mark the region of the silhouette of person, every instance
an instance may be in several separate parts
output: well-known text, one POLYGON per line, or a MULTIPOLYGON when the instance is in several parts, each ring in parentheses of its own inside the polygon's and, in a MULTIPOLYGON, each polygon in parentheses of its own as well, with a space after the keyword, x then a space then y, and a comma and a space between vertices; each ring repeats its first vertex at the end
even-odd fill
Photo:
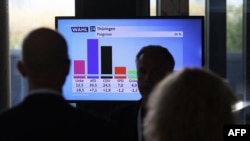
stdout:
POLYGON ((113 121, 117 123, 114 124, 117 126, 118 136, 120 136, 119 141, 143 141, 142 134, 142 120, 144 116, 146 109, 145 104, 151 91, 157 84, 159 82, 167 75, 172 72, 173 72, 175 63, 174 59, 172 55, 167 48, 159 45, 149 45, 144 47, 136 54, 136 62, 138 81, 138 89, 142 96, 142 98, 140 101, 129 104, 127 106, 121 105, 125 107, 113 113, 114 117, 113 121))
POLYGON ((199 141, 223 141, 223 126, 226 124, 236 124, 235 114, 232 107, 237 101, 236 97, 227 84, 223 79, 209 70, 196 68, 185 68, 173 73, 164 78, 155 88, 151 93, 147 105, 147 113, 143 125, 144 129, 143 132, 146 141, 199 141))
POLYGON ((144 47, 140 50, 136 56, 137 75, 138 77, 138 88, 142 96, 142 106, 143 110, 146 110, 145 104, 147 101, 149 95, 152 90, 155 86, 159 82, 168 74, 172 72, 173 72, 175 63, 174 59, 172 55, 168 50, 168 49, 159 45, 150 45, 144 47))
POLYGON ((69 72, 70 60, 67 52, 68 50, 66 41, 61 34, 51 29, 42 27, 34 30, 29 33, 24 40, 22 46, 22 59, 18 62, 17 66, 22 76, 27 78, 28 82, 28 96, 18 105, 7 110, 0 115, 0 141, 9 140, 56 140, 86 140, 91 141, 110 140, 110 133, 111 129, 106 121, 103 121, 87 113, 78 110, 70 105, 62 96, 62 87, 69 72))

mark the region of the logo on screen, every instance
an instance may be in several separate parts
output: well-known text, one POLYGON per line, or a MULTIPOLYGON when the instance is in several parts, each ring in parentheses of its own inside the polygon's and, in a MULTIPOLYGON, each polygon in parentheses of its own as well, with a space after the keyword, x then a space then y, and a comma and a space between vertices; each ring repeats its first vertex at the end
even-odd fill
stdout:
POLYGON ((71 27, 72 32, 88 32, 88 27, 71 27))
POLYGON ((90 32, 95 32, 96 30, 96 26, 90 26, 90 32))

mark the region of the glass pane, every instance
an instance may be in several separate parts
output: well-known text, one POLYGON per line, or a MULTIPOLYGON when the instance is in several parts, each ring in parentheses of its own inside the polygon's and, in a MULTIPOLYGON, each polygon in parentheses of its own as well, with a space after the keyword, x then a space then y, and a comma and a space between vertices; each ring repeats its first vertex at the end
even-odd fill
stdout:
MULTIPOLYGON (((152 16, 156 16, 157 14, 157 4, 160 8, 162 5, 163 4, 165 4, 165 8, 169 8, 173 10, 165 10, 166 11, 171 12, 167 14, 177 15, 180 14, 185 14, 186 9, 184 5, 185 5, 187 1, 185 0, 174 1, 172 0, 150 0, 150 15, 152 16), (167 6, 170 5, 170 7, 167 6), (180 9, 183 8, 185 9, 180 9)), ((187 7, 189 10, 189 15, 204 16, 205 14, 205 0, 189 0, 189 6, 187 7)), ((164 9, 162 10, 164 11, 164 9)))
POLYGON ((20 102, 27 93, 27 87, 26 80, 21 77, 16 68, 16 64, 20 57, 21 44, 24 37, 27 33, 35 28, 40 27, 48 27, 54 29, 55 27, 55 16, 74 16, 75 8, 75 0, 9 0, 9 19, 10 51, 11 65, 10 63, 11 69, 11 82, 12 106, 20 102))
POLYGON ((189 15, 192 16, 204 16, 205 14, 205 0, 189 0, 189 15))
MULTIPOLYGON (((237 96, 239 100, 243 100, 244 99, 243 70, 243 62, 242 58, 243 42, 242 43, 243 37, 243 8, 242 3, 243 5, 243 0, 227 0, 227 9, 226 13, 227 19, 226 24, 226 28, 227 34, 226 32, 227 56, 227 76, 228 82, 231 88, 237 96)), ((238 118, 239 123, 244 123, 245 119, 243 114, 239 114, 239 120, 238 118)))
POLYGON ((48 27, 53 28, 55 27, 54 18, 56 16, 74 16, 74 0, 10 0, 9 3, 9 17, 10 23, 9 21, 10 31, 10 48, 13 49, 20 49, 20 44, 25 34, 31 30, 37 27, 44 26, 48 27))
POLYGON ((150 0, 150 16, 156 16, 157 15, 156 12, 156 0, 150 0))
POLYGON ((243 18, 243 6, 242 8, 243 1, 241 0, 227 0, 227 52, 234 52, 234 53, 238 52, 238 53, 242 52, 242 40, 243 18))
POLYGON ((228 74, 228 78, 231 79, 229 78, 233 79, 230 81, 234 84, 231 84, 233 89, 240 98, 243 98, 243 90, 242 86, 243 76, 243 63, 242 59, 243 37, 243 5, 242 7, 243 1, 241 0, 227 0, 227 26, 226 24, 227 30, 227 46, 228 70, 227 68, 228 74), (232 74, 229 73, 231 72, 232 74))

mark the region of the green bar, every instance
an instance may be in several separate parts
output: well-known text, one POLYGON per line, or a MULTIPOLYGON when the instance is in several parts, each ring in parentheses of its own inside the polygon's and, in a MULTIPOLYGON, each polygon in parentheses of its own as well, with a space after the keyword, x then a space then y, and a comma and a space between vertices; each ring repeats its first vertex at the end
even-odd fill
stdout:
POLYGON ((128 73, 129 75, 133 74, 131 75, 136 75, 137 73, 137 71, 135 70, 129 70, 128 73))
POLYGON ((131 79, 137 79, 137 76, 135 75, 129 75, 128 78, 131 79))

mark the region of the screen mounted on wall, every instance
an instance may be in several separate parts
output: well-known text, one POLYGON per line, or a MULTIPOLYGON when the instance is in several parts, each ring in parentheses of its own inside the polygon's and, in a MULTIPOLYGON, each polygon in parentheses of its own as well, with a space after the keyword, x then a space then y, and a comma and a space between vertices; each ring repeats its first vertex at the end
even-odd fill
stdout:
POLYGON ((175 60, 175 66, 174 70, 178 70, 184 67, 203 67, 204 58, 203 54, 204 50, 203 32, 204 20, 203 16, 190 16, 188 17, 151 17, 129 18, 87 18, 65 17, 55 17, 56 28, 65 38, 67 42, 69 50, 68 54, 71 60, 71 65, 69 74, 63 87, 63 95, 66 100, 73 101, 91 100, 94 101, 98 100, 105 101, 136 101, 142 99, 137 87, 137 73, 135 61, 135 57, 138 52, 143 46, 152 45, 160 45, 168 48, 175 60))

